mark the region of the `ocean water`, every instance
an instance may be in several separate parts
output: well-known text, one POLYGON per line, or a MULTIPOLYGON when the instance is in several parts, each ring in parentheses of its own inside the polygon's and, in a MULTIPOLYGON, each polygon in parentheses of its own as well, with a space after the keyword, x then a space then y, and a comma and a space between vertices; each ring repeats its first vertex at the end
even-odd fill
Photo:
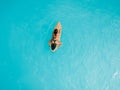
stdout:
POLYGON ((0 3, 0 90, 120 90, 120 0, 1 0, 0 3), (52 32, 55 26, 58 21, 60 21, 62 25, 62 32, 61 39, 62 45, 56 52, 52 53, 48 45, 48 42, 51 38, 52 32))

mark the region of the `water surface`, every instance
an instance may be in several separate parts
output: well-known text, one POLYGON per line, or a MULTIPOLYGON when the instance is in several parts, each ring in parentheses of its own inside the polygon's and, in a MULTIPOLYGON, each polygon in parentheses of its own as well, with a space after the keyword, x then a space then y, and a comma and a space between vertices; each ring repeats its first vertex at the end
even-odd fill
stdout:
POLYGON ((64 1, 58 0, 25 0, 18 1, 14 0, 10 1, 6 0, 4 1, 0 1, 0 42, 1 42, 0 46, 1 50, 0 54, 0 90, 120 90, 120 6, 120 2, 117 0, 62 0, 64 1), (62 35, 61 40, 63 44, 55 53, 52 53, 48 45, 48 42, 51 38, 52 32, 55 26, 58 21, 60 21, 62 25, 62 35))

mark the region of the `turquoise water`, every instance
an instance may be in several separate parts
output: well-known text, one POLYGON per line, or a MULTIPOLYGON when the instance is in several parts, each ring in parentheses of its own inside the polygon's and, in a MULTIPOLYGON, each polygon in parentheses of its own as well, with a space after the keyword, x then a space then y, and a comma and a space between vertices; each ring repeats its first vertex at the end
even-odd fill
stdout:
POLYGON ((120 90, 120 0, 62 0, 64 1, 58 0, 46 0, 48 1, 42 0, 35 1, 30 0, 26 1, 22 0, 21 1, 13 0, 9 1, 5 0, 0 2, 0 62, 0 90, 120 90), (51 39, 51 35, 54 27, 59 20, 62 25, 62 35, 61 40, 63 44, 55 53, 52 53, 48 45, 48 41, 51 39))

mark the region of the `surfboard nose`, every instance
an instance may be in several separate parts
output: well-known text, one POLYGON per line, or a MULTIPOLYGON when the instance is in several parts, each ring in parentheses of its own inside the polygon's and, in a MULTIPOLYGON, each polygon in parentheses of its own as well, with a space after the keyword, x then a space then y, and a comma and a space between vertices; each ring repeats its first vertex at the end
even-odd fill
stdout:
POLYGON ((56 29, 61 30, 61 23, 59 21, 55 27, 56 29))

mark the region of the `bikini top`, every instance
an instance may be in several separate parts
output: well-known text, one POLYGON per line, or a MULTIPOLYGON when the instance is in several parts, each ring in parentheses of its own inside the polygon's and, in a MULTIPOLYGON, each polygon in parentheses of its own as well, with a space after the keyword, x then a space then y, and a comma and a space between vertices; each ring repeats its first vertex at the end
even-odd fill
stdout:
POLYGON ((51 40, 52 43, 56 43, 57 40, 51 40))
POLYGON ((56 43, 60 41, 54 39, 50 41, 54 44, 58 44, 56 43))

